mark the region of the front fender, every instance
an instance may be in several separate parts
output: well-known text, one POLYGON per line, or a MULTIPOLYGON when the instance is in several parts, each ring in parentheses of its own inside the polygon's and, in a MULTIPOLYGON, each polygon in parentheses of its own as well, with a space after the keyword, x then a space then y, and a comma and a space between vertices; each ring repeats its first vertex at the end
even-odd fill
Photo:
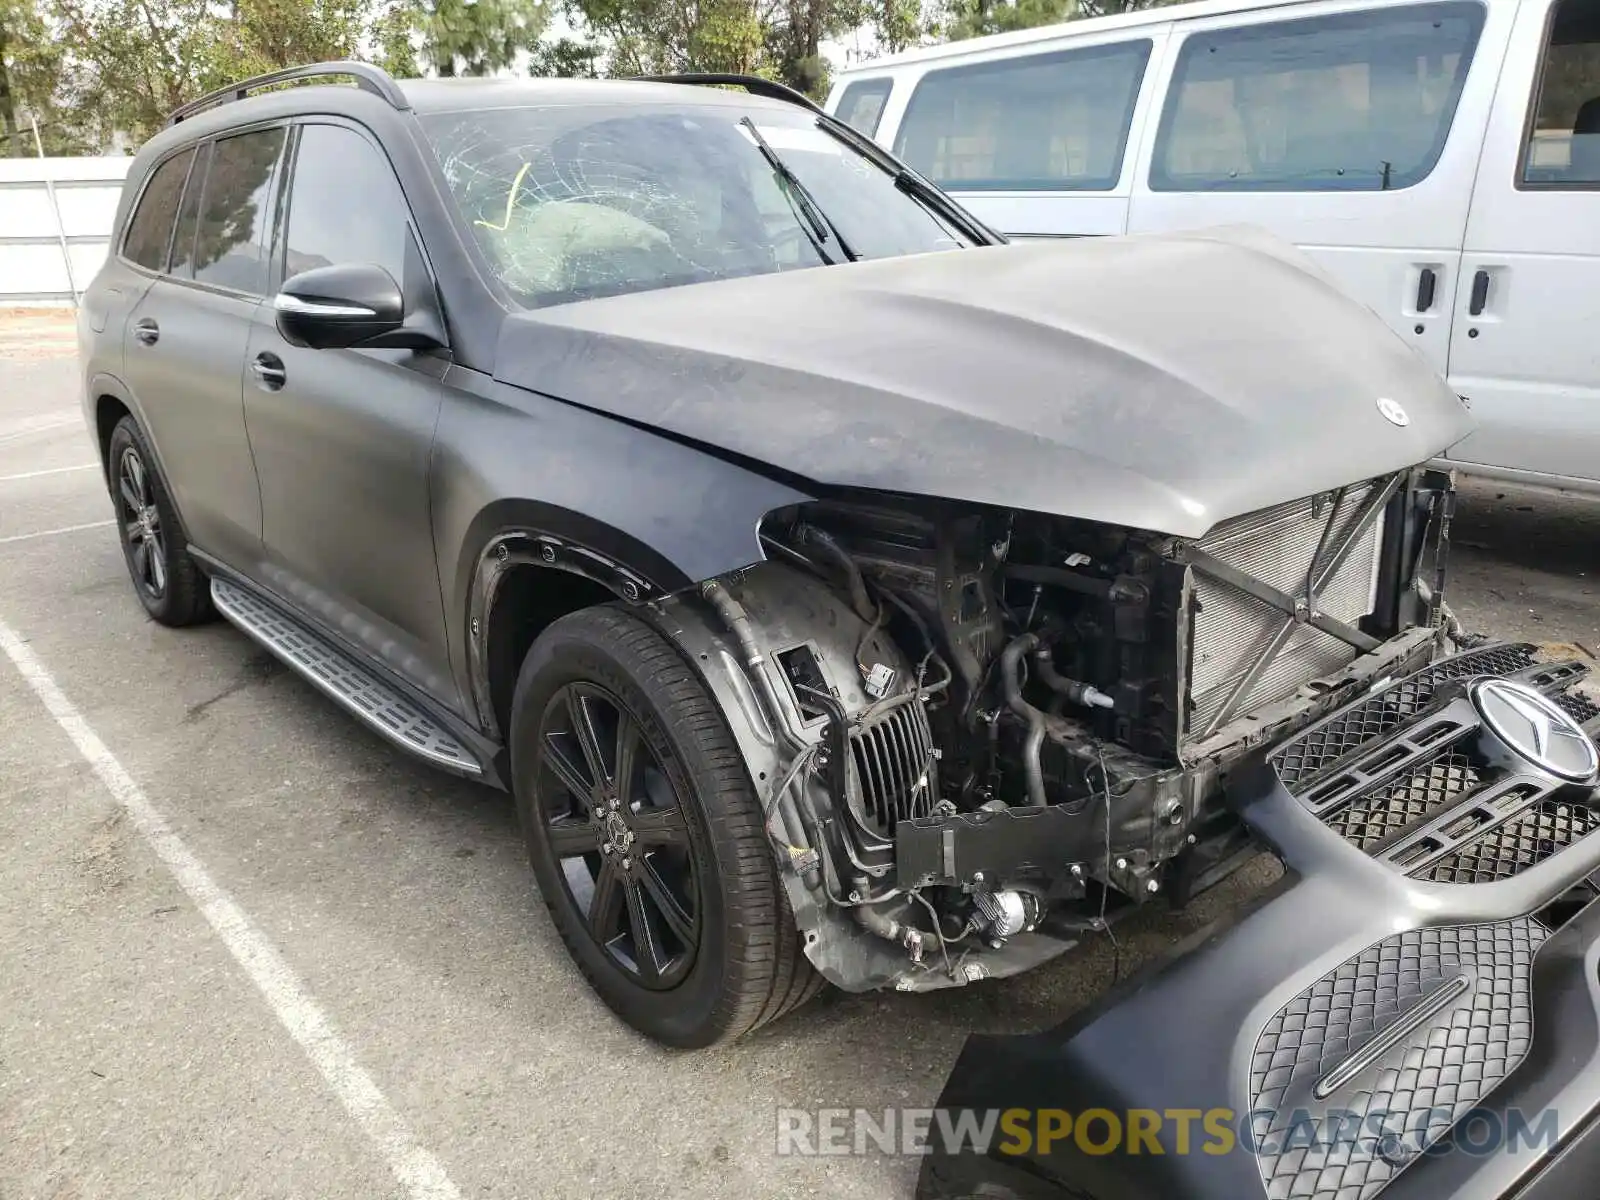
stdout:
POLYGON ((470 619, 481 565, 506 534, 548 539, 639 584, 647 599, 761 560, 758 523, 772 509, 812 499, 794 487, 658 433, 499 382, 482 373, 454 366, 448 378, 451 389, 440 418, 432 464, 433 524, 453 671, 464 695, 472 696, 470 619))

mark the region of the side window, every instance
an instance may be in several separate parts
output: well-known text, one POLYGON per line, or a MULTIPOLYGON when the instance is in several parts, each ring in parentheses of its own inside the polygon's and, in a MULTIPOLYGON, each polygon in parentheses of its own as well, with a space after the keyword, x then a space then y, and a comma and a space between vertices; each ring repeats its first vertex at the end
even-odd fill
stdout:
POLYGON ((169 158, 156 167, 131 217, 123 244, 123 255, 131 261, 150 270, 161 271, 166 267, 169 243, 184 186, 194 154, 193 149, 188 149, 169 158))
POLYGON ((1184 41, 1173 75, 1153 157, 1149 186, 1156 191, 1302 191, 1387 190, 1412 186, 1428 176, 1442 153, 1483 23, 1480 4, 1449 3, 1381 9, 1192 34, 1184 41))
POLYGON ((847 85, 843 92, 835 116, 869 138, 875 135, 886 103, 892 90, 892 79, 858 81, 847 85))
POLYGON ((1600 0, 1560 0, 1553 10, 1523 162, 1521 180, 1524 186, 1571 190, 1600 188, 1600 0))
POLYGON ((953 189, 1108 190, 1119 180, 1135 102, 1151 49, 1150 40, 1139 40, 931 71, 916 85, 896 139, 896 153, 931 179, 953 189))
POLYGON ((194 274, 195 249, 201 201, 207 172, 211 159, 212 146, 209 142, 199 148, 183 197, 173 241, 169 274, 181 279, 192 279, 194 274))
POLYGON ((302 128, 292 180, 286 242, 285 277, 317 267, 343 263, 372 263, 384 268, 403 285, 409 211, 394 172, 384 155, 368 140, 350 128, 313 123, 302 128))
POLYGON ((266 243, 269 235, 271 185, 284 142, 285 130, 275 127, 218 140, 214 146, 200 209, 194 255, 194 280, 252 294, 265 294, 267 279, 266 243))

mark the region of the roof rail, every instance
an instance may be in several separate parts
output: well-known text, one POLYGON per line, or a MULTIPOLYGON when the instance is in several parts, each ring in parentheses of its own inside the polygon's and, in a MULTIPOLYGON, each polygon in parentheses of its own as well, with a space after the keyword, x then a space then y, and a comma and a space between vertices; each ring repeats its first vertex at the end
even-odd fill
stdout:
POLYGON ((732 73, 680 73, 632 77, 638 81, 676 83, 706 86, 740 86, 752 95, 781 100, 798 105, 819 113, 824 111, 811 98, 796 90, 776 81, 757 76, 732 73))
POLYGON ((396 110, 406 111, 411 107, 392 75, 370 64, 353 61, 329 61, 281 70, 253 77, 203 96, 176 109, 167 120, 168 127, 201 112, 225 103, 246 98, 251 92, 289 82, 313 78, 344 77, 353 79, 358 89, 380 97, 396 110))

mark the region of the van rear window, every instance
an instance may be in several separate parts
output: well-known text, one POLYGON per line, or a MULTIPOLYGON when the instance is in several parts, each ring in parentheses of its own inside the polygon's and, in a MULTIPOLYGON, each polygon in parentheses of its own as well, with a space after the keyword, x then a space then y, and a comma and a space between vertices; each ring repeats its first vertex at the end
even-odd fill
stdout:
POLYGON ((1169 91, 1151 165, 1150 186, 1155 191, 1296 191, 1389 190, 1415 185, 1433 170, 1444 147, 1485 16, 1480 3, 1449 3, 1380 9, 1195 33, 1184 40, 1169 91))
POLYGON ((951 190, 1110 190, 1120 178, 1134 106, 1152 46, 1148 39, 1142 39, 929 71, 915 87, 896 138, 895 152, 923 174, 951 190))

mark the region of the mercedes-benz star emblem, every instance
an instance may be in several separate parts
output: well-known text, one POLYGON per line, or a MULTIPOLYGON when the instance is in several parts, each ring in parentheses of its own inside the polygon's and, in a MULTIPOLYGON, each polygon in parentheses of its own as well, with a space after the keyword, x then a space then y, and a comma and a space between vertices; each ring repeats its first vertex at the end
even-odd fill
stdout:
POLYGON ((1592 784, 1600 774, 1600 751, 1576 721, 1553 701, 1527 684, 1494 679, 1480 681, 1471 690, 1471 699, 1486 727, 1511 751, 1545 773, 1572 783, 1592 784))
POLYGON ((1409 424, 1409 416, 1406 411, 1399 403, 1388 397, 1379 397, 1376 401, 1376 405, 1381 415, 1396 426, 1404 427, 1409 424))

